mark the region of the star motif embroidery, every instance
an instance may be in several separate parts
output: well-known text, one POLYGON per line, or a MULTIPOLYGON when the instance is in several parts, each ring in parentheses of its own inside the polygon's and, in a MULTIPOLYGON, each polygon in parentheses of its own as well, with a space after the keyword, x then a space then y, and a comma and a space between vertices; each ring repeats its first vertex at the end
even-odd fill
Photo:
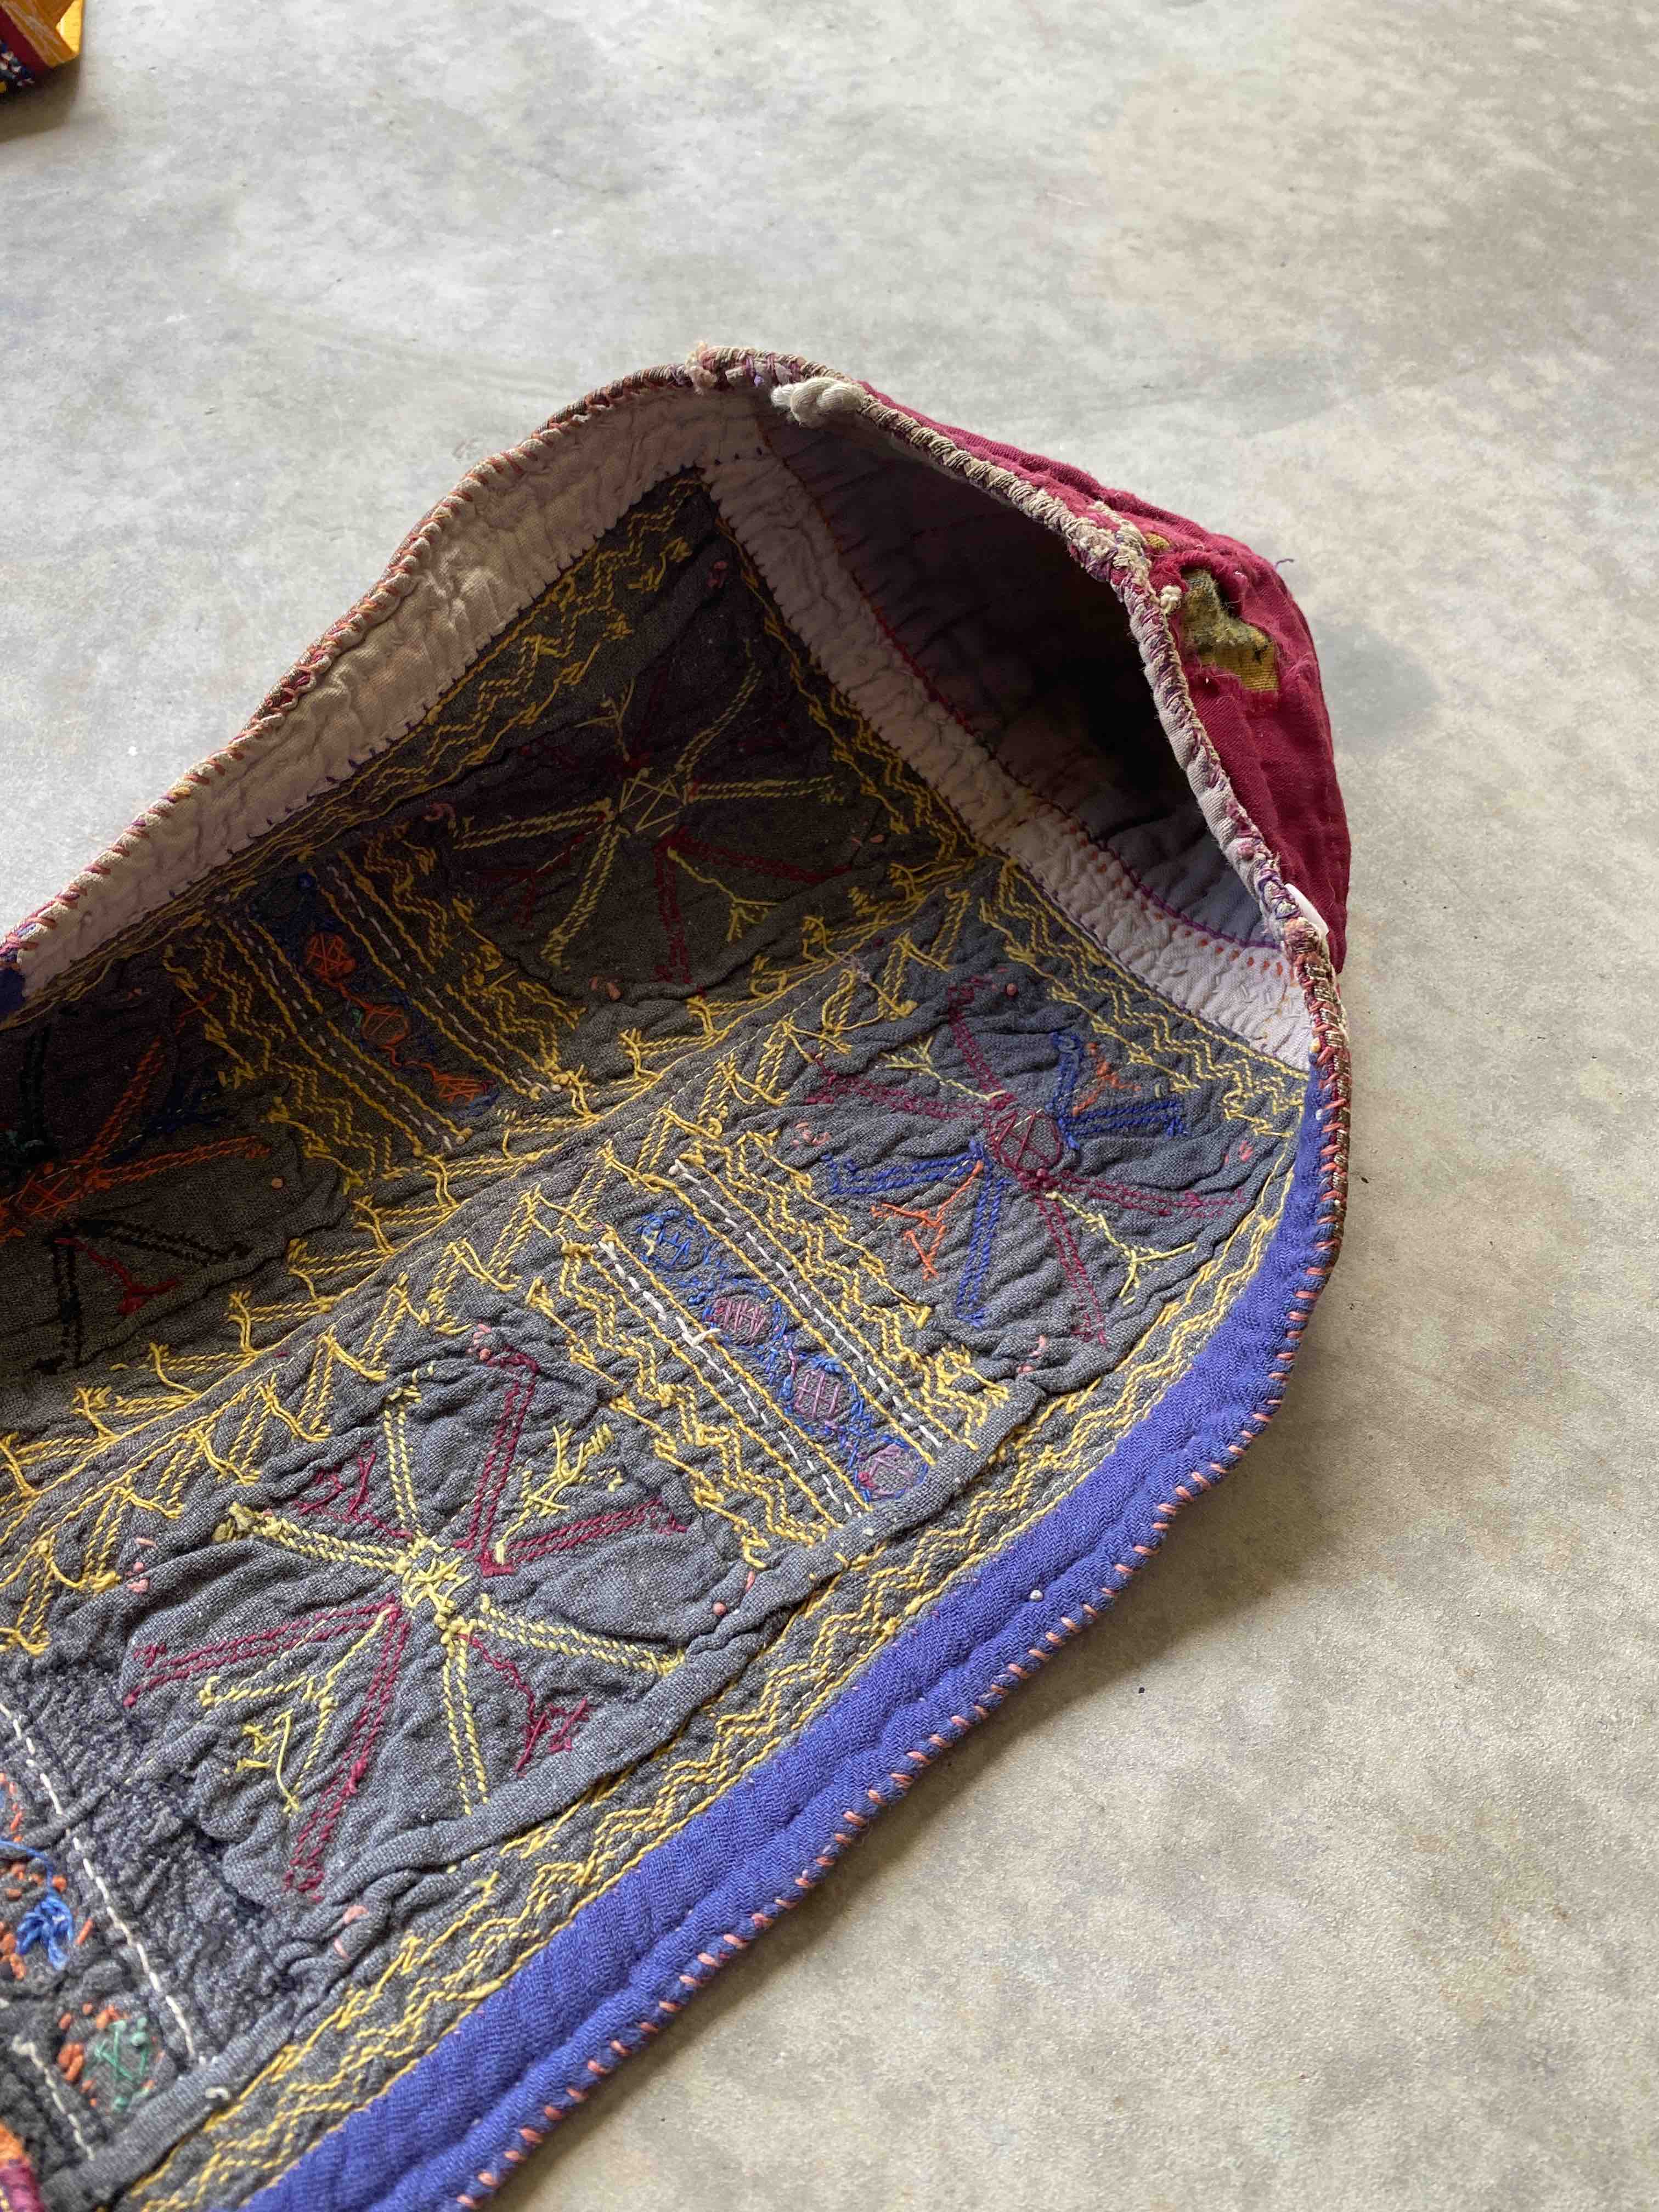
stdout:
POLYGON ((532 1483, 519 1467, 519 1443, 542 1374, 526 1353, 492 1351, 481 1334, 473 1352, 502 1384, 497 1415, 460 1526, 427 1530, 410 1459, 408 1415, 420 1397, 415 1382, 394 1390, 381 1407, 379 1441, 317 1474, 295 1498, 266 1509, 234 1504, 215 1534, 218 1541, 251 1539, 356 1579, 362 1594, 341 1603, 338 1577, 330 1576, 329 1601, 300 1604, 285 1617, 176 1651, 160 1643, 142 1648, 142 1672, 125 1699, 132 1707, 167 1687, 185 1692, 204 1711, 228 1711, 238 1722, 237 1771, 270 1773, 290 1825, 285 1885, 308 1897, 321 1890, 330 1844, 350 1802, 368 1787, 401 1698, 416 1694, 413 1653, 435 1648, 452 1781, 460 1812, 473 1813, 503 1780, 569 1749, 591 1713, 587 1697, 540 1686, 573 1659, 625 1676, 660 1677, 679 1663, 678 1655, 539 1618, 522 1605, 520 1572, 534 1561, 641 1529, 684 1533, 687 1528, 658 1498, 571 1519, 559 1512, 557 1498, 611 1442, 605 1424, 571 1453, 556 1437, 552 1477, 532 1483), (477 1692, 482 1682, 498 1690, 485 1704, 499 1735, 502 1705, 520 1713, 514 1741, 491 1744, 477 1692), (502 1510, 515 1472, 522 1478, 520 1504, 510 1516, 502 1510))
POLYGON ((951 1127, 960 1138, 948 1151, 866 1170, 845 1159, 830 1159, 827 1176, 834 1196, 871 1201, 872 1214, 911 1224, 901 1233, 926 1277, 937 1279, 942 1248, 957 1218, 971 1214, 952 1306, 956 1316, 975 1326, 988 1325, 983 1298, 1005 1212, 1012 1201, 1036 1212, 1073 1291, 1075 1334, 1088 1340, 1105 1342, 1109 1329, 1097 1289, 1072 1226, 1067 1200, 1102 1203, 1127 1214, 1200 1223, 1226 1215, 1237 1203, 1231 1196, 1150 1188, 1088 1173, 1081 1160, 1091 1139, 1109 1133, 1185 1134, 1187 1123, 1176 1099, 1133 1094, 1100 1056, 1089 1072, 1083 1042, 1066 1030, 1051 1033, 1058 1060, 1045 1103, 1035 1108, 1022 1103, 998 1076, 967 1016, 981 983, 953 985, 947 1003, 947 1025, 973 1085, 935 1098, 891 1079, 839 1073, 820 1060, 820 1081, 807 1096, 807 1105, 857 1097, 908 1119, 951 1127), (944 1185, 950 1188, 933 1204, 904 1203, 944 1185), (1098 1104, 1107 1091, 1127 1094, 1098 1104))
POLYGON ((78 1364, 85 1351, 85 1267, 94 1267, 113 1286, 118 1317, 128 1320, 155 1298, 178 1288, 183 1273, 243 1253, 238 1244, 224 1248, 180 1229, 161 1229, 98 1203, 146 1195, 159 1180, 217 1159, 260 1159, 271 1149, 264 1140, 249 1134, 206 1136, 193 1143, 151 1147, 189 1126, 210 1127, 216 1117, 211 1080, 191 1087, 176 1073, 167 1078, 172 1059, 164 1036, 155 1036, 141 1053, 126 1083, 90 1139, 69 1157, 61 1157, 46 1122, 46 1089, 51 1031, 43 1028, 33 1040, 21 1066, 18 1121, 0 1133, 0 1245, 40 1235, 49 1255, 63 1351, 46 1367, 78 1364))
MULTIPOLYGON (((605 750, 605 786, 592 797, 554 812, 459 832, 457 848, 468 852, 505 843, 534 846, 536 858, 491 869, 497 899, 512 899, 517 926, 529 929, 544 903, 556 901, 561 915, 540 942, 539 956, 553 968, 563 965, 599 910, 625 853, 643 848, 650 856, 656 916, 664 952, 655 969, 659 980, 684 984, 692 981, 691 952, 680 899, 683 883, 699 884, 726 902, 727 943, 741 939, 790 890, 821 884, 844 870, 807 867, 781 854, 737 848, 697 831, 695 817, 708 810, 815 799, 834 805, 842 796, 835 777, 711 773, 709 757, 723 743, 727 769, 755 754, 777 751, 787 735, 763 696, 762 676, 752 660, 717 713, 680 735, 668 695, 677 661, 668 652, 647 684, 634 684, 560 738, 544 742, 541 750, 572 773, 592 775, 592 761, 580 757, 568 741, 583 732, 600 732, 605 750)), ((718 562, 711 572, 710 593, 722 588, 727 563, 718 562)))

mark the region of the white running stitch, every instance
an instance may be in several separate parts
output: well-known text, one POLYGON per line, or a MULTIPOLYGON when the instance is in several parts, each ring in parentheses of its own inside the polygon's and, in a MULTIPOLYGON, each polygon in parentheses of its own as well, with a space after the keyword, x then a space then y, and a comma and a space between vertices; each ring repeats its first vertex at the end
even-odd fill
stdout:
MULTIPOLYGON (((857 1364, 862 1364, 862 1349, 844 1328, 831 1310, 798 1291, 811 1319, 823 1329, 825 1334, 835 1337, 857 1364)), ((720 1194, 699 1181, 704 1200, 732 1224, 738 1238, 765 1264, 769 1255, 750 1229, 724 1202, 720 1194)), ((922 1415, 917 1414, 914 1425, 940 1453, 950 1450, 950 1442, 922 1415)), ((676 1160, 669 1170, 671 1179, 685 1180, 690 1176, 682 1161, 676 1160)))
MULTIPOLYGON (((642 1280, 636 1277, 623 1261, 614 1245, 607 1243, 608 1257, 624 1283, 689 1346, 700 1347, 707 1343, 707 1334, 690 1329, 682 1317, 672 1312, 642 1280)), ((778 1430, 775 1438, 787 1455, 794 1475, 816 1508, 825 1510, 826 1502, 813 1486, 811 1470, 802 1464, 787 1434, 778 1430)), ((772 1434, 774 1426, 767 1421, 767 1409, 754 1395, 744 1379, 732 1364, 727 1370, 731 1381, 751 1408, 751 1418, 772 1434)), ((832 1494, 827 1504, 830 1510, 845 1502, 832 1494)))
POLYGON ((63 2080, 55 2067, 48 2067, 34 2046, 18 2035, 11 2039, 11 2050, 29 2061, 40 2072, 56 2106, 70 2125, 82 2158, 89 2161, 95 2154, 82 2130, 78 2112, 64 2095, 63 2080))
MULTIPOLYGON (((142 1942, 120 1918, 103 1879, 67 1824, 64 1831, 65 1849, 76 1861, 85 1879, 95 1888, 103 1901, 108 1922, 133 1952, 157 2000, 166 2005, 176 2019, 191 2064, 197 2063, 198 2054, 191 2031, 177 2002, 159 1979, 142 1942)), ((59 1820, 65 1820, 64 1810, 38 1748, 17 1716, 1 1700, 0 1711, 26 1751, 59 1820)))

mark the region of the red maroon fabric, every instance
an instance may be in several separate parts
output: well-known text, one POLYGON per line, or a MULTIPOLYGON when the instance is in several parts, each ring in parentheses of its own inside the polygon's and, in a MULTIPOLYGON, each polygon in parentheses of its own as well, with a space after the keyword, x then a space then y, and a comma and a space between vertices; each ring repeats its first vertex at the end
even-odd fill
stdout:
POLYGON ((881 402, 944 434, 969 452, 1020 475, 1079 514, 1101 501, 1167 542, 1167 549, 1155 553, 1151 575, 1154 589, 1181 583, 1183 571, 1203 567, 1213 574, 1229 608, 1273 639, 1278 682, 1273 690, 1248 690, 1235 674, 1207 666, 1182 649, 1182 660, 1196 708, 1242 805, 1278 859, 1285 878, 1310 900, 1329 927, 1332 959, 1340 969, 1345 957, 1350 845, 1314 645, 1304 619, 1274 566, 1244 545, 1124 492, 1103 487, 1084 471, 933 420, 868 386, 881 402))
POLYGON ((3 8, 0 6, 0 38, 25 67, 38 75, 45 75, 48 66, 30 44, 21 29, 3 8))

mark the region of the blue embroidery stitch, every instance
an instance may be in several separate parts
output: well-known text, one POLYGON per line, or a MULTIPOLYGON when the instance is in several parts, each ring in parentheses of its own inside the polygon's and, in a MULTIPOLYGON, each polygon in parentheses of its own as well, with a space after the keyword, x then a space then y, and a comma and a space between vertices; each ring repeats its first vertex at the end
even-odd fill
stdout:
POLYGON ((651 1212, 639 1221, 633 1232, 637 1249, 653 1270, 673 1279, 676 1297, 717 1334, 736 1362, 757 1378, 783 1412, 816 1441, 830 1445, 836 1461, 862 1495, 874 1498, 898 1495, 928 1472, 928 1462, 906 1440, 896 1435, 842 1361, 812 1341, 778 1297, 684 1210, 671 1207, 651 1212))
POLYGON ((75 1919, 63 1899, 52 1886, 58 1877, 50 1856, 27 1845, 14 1844, 9 1847, 36 1863, 47 1887, 20 1922, 16 1933, 16 1949, 24 1955, 37 1947, 44 1948, 50 1967, 57 1972, 65 1966, 75 1938, 75 1919))
POLYGON ((1062 1030, 1049 1032, 1057 1061, 1046 1105, 1025 1107, 994 1070, 965 1015, 983 980, 951 988, 945 1023, 977 1088, 960 1099, 934 1100, 903 1084, 837 1072, 820 1061, 821 1080, 806 1097, 808 1105, 854 1095, 909 1119, 951 1123, 970 1116, 979 1124, 961 1149, 868 1170, 835 1158, 824 1164, 831 1196, 872 1200, 875 1212, 906 1218, 918 1224, 902 1232, 927 1276, 933 1279, 951 1209, 971 1186, 975 1191, 972 1221, 952 1304, 953 1316, 973 1327, 991 1325, 984 1298, 1005 1200, 1015 1190, 1034 1205, 1075 1299, 1078 1336, 1104 1343, 1109 1333, 1097 1289, 1056 1194, 1069 1193, 1153 1218, 1216 1218, 1237 1202, 1227 1195, 1145 1188, 1088 1174, 1076 1156, 1089 1139, 1112 1133, 1185 1136, 1188 1127, 1179 1102, 1171 1097, 1135 1097, 1102 1106, 1076 1104, 1085 1056, 1081 1041, 1062 1030), (915 1196, 953 1178, 961 1178, 942 1203, 930 1208, 892 1204, 899 1195, 915 1196))
POLYGON ((1071 1032, 1054 1030, 1050 1036, 1060 1060, 1048 1109, 1069 1146, 1079 1144, 1091 1136, 1105 1132, 1155 1131, 1174 1138, 1188 1134, 1188 1123, 1177 1100, 1164 1096, 1094 1108, 1075 1115, 1071 1109, 1085 1064, 1083 1042, 1071 1032))

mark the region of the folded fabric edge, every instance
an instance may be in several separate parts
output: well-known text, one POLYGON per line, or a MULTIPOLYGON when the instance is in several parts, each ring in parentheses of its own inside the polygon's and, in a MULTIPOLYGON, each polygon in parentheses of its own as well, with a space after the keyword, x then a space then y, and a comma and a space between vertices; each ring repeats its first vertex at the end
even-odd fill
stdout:
MULTIPOLYGON (((361 648, 471 532, 489 545, 492 507, 555 466, 577 464, 571 441, 585 439, 605 418, 651 402, 742 390, 756 400, 879 442, 884 449, 943 468, 1056 532, 1082 565, 1123 603, 1166 736, 1221 848, 1288 951, 1285 929, 1307 923, 1307 892, 1287 885, 1278 858, 1243 805, 1194 702, 1170 618, 1175 602, 1152 586, 1149 547, 1138 526, 1097 497, 1066 497, 988 455, 1003 451, 977 439, 964 442, 854 380, 792 356, 699 346, 684 366, 654 367, 619 380, 562 410, 520 445, 480 463, 408 533, 375 585, 304 654, 231 741, 187 773, 58 894, 0 937, 0 1022, 18 1014, 27 997, 131 922, 171 898, 234 849, 212 828, 240 781, 291 735, 289 724, 324 678, 361 648), (196 856, 187 874, 157 865, 161 836, 196 856)), ((290 816, 312 794, 297 793, 266 827, 290 816)), ((551 575, 581 549, 562 548, 551 575)), ((386 731, 374 751, 398 733, 386 731)))
POLYGON ((1223 1480, 1277 1413, 1308 1320, 1340 1250, 1346 1177, 1349 1066, 1342 1032, 1326 1024, 1310 1081, 1291 1198, 1263 1267, 1189 1371, 1094 1474, 970 1583, 939 1604, 763 1772, 769 1792, 801 1765, 817 1763, 812 1787, 791 1816, 758 1840, 742 1833, 758 1777, 732 1790, 649 1855, 376 2099, 343 2122, 243 2203, 244 2212, 296 2212, 323 2203, 337 2212, 476 2212, 555 2128, 676 2017, 714 1975, 820 1883, 890 1803, 1105 1610, 1158 1548, 1176 1513, 1223 1480), (615 1989, 592 1994, 580 2020, 561 2035, 549 2023, 558 1993, 569 1991, 577 1942, 596 1955, 594 1914, 610 1929, 658 1922, 676 1878, 678 1914, 615 1989), (922 1631, 964 1647, 942 1668, 926 1668, 922 1631), (483 2100, 488 2109, 446 2139, 448 2117, 483 2100), (699 1863, 728 1869, 720 1881, 697 1887, 699 1863))

